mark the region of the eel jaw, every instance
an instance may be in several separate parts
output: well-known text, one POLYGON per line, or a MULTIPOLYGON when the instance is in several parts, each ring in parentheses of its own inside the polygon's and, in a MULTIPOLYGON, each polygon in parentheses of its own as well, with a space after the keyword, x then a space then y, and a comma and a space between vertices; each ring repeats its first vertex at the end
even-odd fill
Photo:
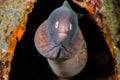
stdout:
POLYGON ((43 53, 43 56, 49 59, 60 61, 61 61, 65 60, 70 59, 72 54, 69 54, 71 53, 67 50, 68 49, 61 44, 59 44, 55 46, 47 51, 43 53))

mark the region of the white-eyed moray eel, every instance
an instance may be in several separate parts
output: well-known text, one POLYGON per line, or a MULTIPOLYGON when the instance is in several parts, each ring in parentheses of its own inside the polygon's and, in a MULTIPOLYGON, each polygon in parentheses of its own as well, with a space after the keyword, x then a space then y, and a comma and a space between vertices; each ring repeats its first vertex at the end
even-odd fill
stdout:
POLYGON ((61 6, 53 11, 50 15, 47 20, 43 22, 37 30, 35 36, 34 40, 36 48, 37 48, 38 52, 42 55, 47 58, 49 64, 52 70, 58 77, 63 78, 70 78, 76 75, 81 72, 84 68, 87 62, 87 49, 85 41, 81 31, 78 25, 78 17, 77 13, 74 12, 67 1, 65 0, 62 6, 61 6))

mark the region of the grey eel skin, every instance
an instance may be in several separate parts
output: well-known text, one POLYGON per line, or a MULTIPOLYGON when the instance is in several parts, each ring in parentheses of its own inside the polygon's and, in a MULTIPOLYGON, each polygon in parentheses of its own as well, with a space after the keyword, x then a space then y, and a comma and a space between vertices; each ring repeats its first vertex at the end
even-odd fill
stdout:
POLYGON ((64 1, 63 5, 53 11, 48 18, 48 19, 43 22, 37 30, 35 34, 35 38, 34 40, 36 48, 40 54, 47 58, 49 64, 53 71, 58 77, 63 78, 69 78, 74 76, 80 72, 85 66, 87 62, 87 49, 85 41, 81 31, 78 25, 78 22, 77 15, 72 9, 67 1, 64 1))

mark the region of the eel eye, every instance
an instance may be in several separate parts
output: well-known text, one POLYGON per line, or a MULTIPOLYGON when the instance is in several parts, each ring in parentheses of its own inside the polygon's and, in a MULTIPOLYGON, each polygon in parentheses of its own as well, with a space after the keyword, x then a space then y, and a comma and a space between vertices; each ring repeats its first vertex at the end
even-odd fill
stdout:
POLYGON ((58 28, 59 24, 59 22, 58 20, 55 24, 55 28, 58 28))
POLYGON ((72 24, 70 24, 70 30, 72 30, 72 24))

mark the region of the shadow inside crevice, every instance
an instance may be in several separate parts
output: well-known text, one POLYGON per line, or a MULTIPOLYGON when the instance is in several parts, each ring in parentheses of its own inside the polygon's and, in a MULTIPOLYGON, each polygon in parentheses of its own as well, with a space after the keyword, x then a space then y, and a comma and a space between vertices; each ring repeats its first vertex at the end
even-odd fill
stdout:
POLYGON ((115 65, 114 60, 107 44, 104 37, 102 32, 101 32, 99 28, 90 14, 86 12, 83 17, 79 18, 79 26, 83 34, 87 44, 88 57, 88 61, 86 67, 82 72, 73 78, 73 80, 79 80, 81 78, 83 80, 108 80, 110 76, 112 78, 115 72, 114 71, 115 65))
MULTIPOLYGON (((37 29, 42 22, 46 20, 50 13, 56 8, 62 5, 62 4, 64 0, 57 1, 55 0, 41 0, 36 3, 35 2, 35 6, 33 10, 29 15, 28 17, 28 21, 26 26, 26 30, 21 41, 17 43, 17 48, 16 46, 15 54, 13 60, 11 64, 11 71, 9 76, 9 80, 54 80, 56 77, 51 70, 47 62, 46 58, 42 57, 37 51, 34 45, 34 36, 37 29)), ((86 66, 83 71, 71 79, 74 80, 96 80, 100 78, 103 78, 102 80, 104 80, 104 78, 110 76, 110 75, 114 74, 114 62, 108 47, 103 36, 103 34, 100 30, 91 16, 87 11, 86 9, 82 8, 81 8, 75 4, 70 0, 69 1, 69 2, 72 8, 78 13, 83 14, 83 16, 81 17, 79 17, 79 26, 83 34, 87 44, 88 56, 88 61, 86 66)))

